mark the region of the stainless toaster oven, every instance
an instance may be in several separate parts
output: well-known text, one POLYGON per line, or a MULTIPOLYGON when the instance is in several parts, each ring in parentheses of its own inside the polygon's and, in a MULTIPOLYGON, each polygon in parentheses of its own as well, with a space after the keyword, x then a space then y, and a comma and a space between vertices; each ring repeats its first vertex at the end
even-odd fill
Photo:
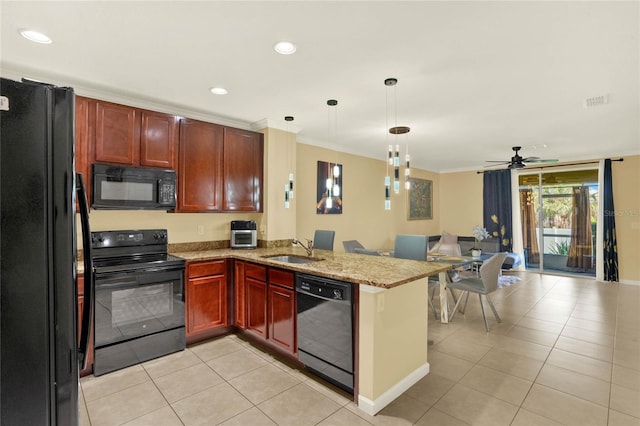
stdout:
POLYGON ((231 222, 230 241, 230 245, 232 249, 255 249, 257 246, 257 229, 255 221, 251 220, 236 220, 231 222))

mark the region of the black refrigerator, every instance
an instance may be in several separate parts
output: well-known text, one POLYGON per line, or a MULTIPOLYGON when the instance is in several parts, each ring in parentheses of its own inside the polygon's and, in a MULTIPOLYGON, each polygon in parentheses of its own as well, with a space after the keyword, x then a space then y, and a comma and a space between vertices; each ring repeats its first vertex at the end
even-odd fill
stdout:
MULTIPOLYGON (((73 90, 29 81, 17 82, 2 78, 0 94, 0 280, 0 425, 76 425, 78 421, 78 401, 79 369, 83 365, 86 353, 91 303, 85 300, 85 312, 77 313, 76 187, 82 182, 74 173, 74 112, 75 96, 73 90), (77 336, 78 317, 84 320, 82 338, 77 336)), ((79 192, 83 241, 89 236, 86 200, 83 192, 79 192)), ((85 252, 86 276, 91 278, 90 254, 85 252)), ((85 294, 93 289, 90 278, 85 294)))

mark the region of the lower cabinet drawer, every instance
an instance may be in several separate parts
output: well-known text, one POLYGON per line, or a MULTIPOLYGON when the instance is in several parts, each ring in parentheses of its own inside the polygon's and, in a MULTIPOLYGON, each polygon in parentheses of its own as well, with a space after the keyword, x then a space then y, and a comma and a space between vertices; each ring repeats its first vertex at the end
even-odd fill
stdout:
POLYGON ((276 284, 287 288, 294 289, 294 272, 285 270, 270 268, 269 271, 269 282, 272 284, 276 284))
POLYGON ((223 258, 222 260, 189 263, 188 268, 188 277, 193 278, 205 276, 220 275, 225 274, 226 270, 226 262, 223 258))
POLYGON ((250 263, 246 263, 245 270, 245 276, 248 277, 253 278, 260 281, 266 282, 266 267, 264 266, 254 264, 250 263))

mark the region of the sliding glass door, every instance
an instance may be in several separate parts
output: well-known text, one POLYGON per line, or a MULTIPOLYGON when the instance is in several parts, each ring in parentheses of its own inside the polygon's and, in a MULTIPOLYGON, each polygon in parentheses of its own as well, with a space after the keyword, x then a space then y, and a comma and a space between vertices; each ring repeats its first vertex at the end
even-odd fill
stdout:
POLYGON ((598 190, 598 169, 583 170, 540 172, 533 174, 520 174, 519 180, 521 221, 526 269, 561 274, 575 274, 595 276, 595 243, 597 222, 598 190))

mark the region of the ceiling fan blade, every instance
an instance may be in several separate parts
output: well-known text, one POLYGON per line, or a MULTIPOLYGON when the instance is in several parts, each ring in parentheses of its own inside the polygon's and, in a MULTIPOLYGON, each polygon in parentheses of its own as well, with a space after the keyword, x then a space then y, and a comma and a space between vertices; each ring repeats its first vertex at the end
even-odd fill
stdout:
POLYGON ((559 161, 556 159, 541 159, 533 157, 536 159, 524 159, 523 162, 530 163, 554 163, 559 161))
POLYGON ((492 167, 502 165, 507 165, 507 169, 518 169, 525 168, 528 163, 550 163, 557 162, 557 159, 543 159, 534 156, 522 158, 518 153, 521 148, 520 146, 512 147, 512 149, 515 153, 509 161, 491 160, 486 160, 487 163, 493 163, 483 166, 486 167, 492 167))

